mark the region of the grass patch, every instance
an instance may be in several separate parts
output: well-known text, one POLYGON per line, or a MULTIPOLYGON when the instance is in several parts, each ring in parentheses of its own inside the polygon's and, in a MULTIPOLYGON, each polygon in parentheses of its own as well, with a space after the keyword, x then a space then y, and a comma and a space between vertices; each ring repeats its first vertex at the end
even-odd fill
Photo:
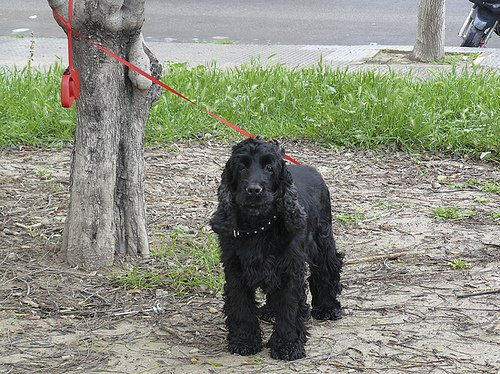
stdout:
POLYGON ((472 179, 468 179, 464 184, 453 184, 451 187, 458 189, 467 188, 473 187, 479 189, 480 191, 495 194, 500 194, 500 183, 492 181, 472 179))
POLYGON ((219 260, 218 242, 214 234, 202 231, 195 233, 191 233, 182 228, 177 228, 167 235, 157 234, 151 249, 151 257, 155 260, 152 265, 137 264, 128 269, 113 275, 114 280, 120 285, 127 289, 148 288, 166 288, 173 291, 179 295, 198 293, 221 293, 224 282, 223 270, 219 260))
POLYGON ((234 41, 230 39, 221 39, 216 41, 216 44, 223 45, 231 45, 236 44, 235 41, 234 41))
POLYGON ((472 52, 474 53, 445 53, 445 56, 442 58, 434 61, 433 63, 441 65, 455 65, 460 63, 469 62, 469 63, 474 61, 475 59, 479 57, 481 53, 477 52, 472 52))
POLYGON ((36 168, 38 169, 34 169, 33 172, 38 178, 43 179, 50 179, 54 176, 53 175, 52 171, 42 168, 36 168))
POLYGON ((481 204, 485 204, 490 202, 490 200, 486 199, 476 196, 475 198, 474 196, 474 201, 481 204))
POLYGON ((500 211, 488 211, 487 214, 493 221, 499 221, 500 219, 500 211))
POLYGON ((480 191, 496 194, 500 194, 500 183, 491 181, 477 180, 473 179, 469 179, 466 183, 465 187, 469 187, 472 186, 477 187, 480 191))
MULTIPOLYGON (((249 131, 269 138, 284 137, 314 140, 326 145, 372 149, 387 147, 404 150, 442 152, 459 155, 468 154, 477 156, 485 152, 491 152, 491 158, 500 158, 500 77, 498 73, 476 70, 468 72, 440 72, 425 80, 394 72, 382 74, 371 71, 349 72, 320 65, 292 70, 281 65, 264 66, 254 63, 225 70, 221 70, 214 65, 189 68, 186 64, 166 64, 164 71, 164 81, 197 102, 249 131)), ((22 144, 49 145, 71 142, 74 133, 75 111, 62 109, 59 102, 60 67, 54 66, 46 73, 34 69, 12 70, 0 69, 0 145, 9 146, 22 144)), ((238 139, 239 135, 173 95, 166 92, 153 107, 146 129, 146 143, 151 144, 198 138, 210 133, 215 138, 238 139)))
POLYGON ((164 275, 155 272, 149 271, 139 266, 134 266, 129 269, 123 273, 118 273, 113 275, 114 280, 121 286, 128 290, 131 289, 156 288, 168 285, 167 280, 164 275))
POLYGON ((458 207, 454 206, 448 207, 438 207, 433 210, 433 217, 443 220, 460 220, 475 217, 478 213, 473 210, 463 210, 458 207))
POLYGON ((455 270, 465 269, 470 267, 471 265, 470 263, 464 260, 457 258, 455 258, 447 263, 448 266, 455 270))
POLYGON ((484 219, 489 219, 495 221, 500 220, 500 211, 493 210, 487 211, 480 211, 472 209, 461 209, 455 206, 450 206, 446 207, 438 207, 433 210, 433 217, 442 220, 461 220, 476 217, 484 219))
POLYGON ((61 107, 59 96, 62 71, 60 66, 55 65, 46 71, 28 68, 9 70, 0 67, 0 126, 0 146, 12 146, 21 144, 50 146, 59 145, 70 142, 73 138, 75 123, 75 109, 65 109, 61 107))
POLYGON ((393 202, 385 201, 380 201, 376 203, 373 206, 374 209, 383 210, 387 210, 398 209, 402 207, 402 204, 393 202))
MULTIPOLYGON (((366 63, 385 64, 415 64, 416 62, 413 57, 411 51, 392 50, 388 49, 384 50, 381 50, 366 63)), ((480 52, 463 53, 451 52, 446 52, 443 58, 429 62, 429 64, 440 65, 470 65, 476 58, 480 56, 480 52)))
POLYGON ((359 223, 360 222, 366 218, 364 214, 361 212, 357 212, 355 213, 340 213, 336 215, 335 214, 335 219, 345 224, 359 223))

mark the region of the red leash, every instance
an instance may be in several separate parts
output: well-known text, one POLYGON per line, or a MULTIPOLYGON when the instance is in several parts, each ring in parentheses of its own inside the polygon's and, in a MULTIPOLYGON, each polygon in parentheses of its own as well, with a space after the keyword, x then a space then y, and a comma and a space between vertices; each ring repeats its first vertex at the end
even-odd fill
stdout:
MULTIPOLYGON (((254 135, 235 125, 229 121, 201 106, 158 79, 147 73, 133 64, 91 40, 72 28, 71 24, 73 8, 72 5, 73 1, 69 0, 68 22, 58 13, 53 9, 54 16, 63 24, 67 31, 68 41, 68 56, 69 66, 63 74, 63 78, 61 88, 61 101, 63 107, 71 107, 75 99, 78 98, 80 91, 80 76, 78 71, 73 68, 72 47, 72 35, 75 34, 108 55, 126 66, 130 69, 150 80, 163 88, 193 105, 220 122, 230 127, 241 134, 249 138, 255 138, 254 135)), ((283 158, 297 165, 301 164, 290 156, 286 155, 283 158)))
POLYGON ((71 23, 73 14, 73 0, 69 0, 68 3, 68 21, 67 21, 53 10, 62 24, 66 27, 68 40, 68 61, 69 65, 63 74, 61 86, 61 102, 63 107, 68 108, 72 106, 75 100, 79 97, 80 91, 80 74, 73 66, 72 44, 73 40, 71 23))

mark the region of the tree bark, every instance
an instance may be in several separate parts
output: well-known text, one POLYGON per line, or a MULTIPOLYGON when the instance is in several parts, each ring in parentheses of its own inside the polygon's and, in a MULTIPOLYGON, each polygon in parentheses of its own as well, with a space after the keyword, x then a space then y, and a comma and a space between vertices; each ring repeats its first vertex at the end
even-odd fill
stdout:
MULTIPOLYGON (((81 93, 76 102, 77 118, 70 177, 70 198, 68 215, 65 223, 62 248, 70 265, 90 269, 96 269, 112 265, 116 257, 148 255, 149 249, 146 225, 144 189, 144 158, 143 139, 145 126, 151 106, 161 93, 161 89, 105 54, 81 38, 75 37, 73 44, 74 63, 81 76, 81 93)), ((141 32, 144 19, 144 0, 80 0, 74 2, 73 28, 82 34, 157 77, 161 76, 161 65, 144 43, 141 32)), ((66 18, 67 12, 67 0, 49 0, 49 4, 66 18)))
POLYGON ((413 59, 423 62, 428 62, 440 59, 444 57, 445 17, 445 0, 419 0, 419 5, 416 40, 412 54, 413 59))

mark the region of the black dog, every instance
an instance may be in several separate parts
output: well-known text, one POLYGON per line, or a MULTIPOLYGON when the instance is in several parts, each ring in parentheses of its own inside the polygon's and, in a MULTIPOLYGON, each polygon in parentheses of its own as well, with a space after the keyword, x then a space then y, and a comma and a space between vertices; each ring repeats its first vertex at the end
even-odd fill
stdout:
POLYGON ((304 345, 308 336, 305 323, 309 316, 309 307, 306 301, 305 276, 305 262, 309 264, 311 274, 308 279, 312 296, 312 316, 320 320, 339 319, 342 311, 336 296, 342 291, 339 281, 343 257, 336 249, 331 226, 331 207, 329 191, 320 174, 310 166, 287 166, 283 159, 284 151, 276 142, 266 142, 258 138, 243 141, 233 147, 232 154, 224 169, 218 191, 219 206, 210 222, 213 229, 218 235, 222 251, 221 258, 225 270, 224 309, 228 334, 228 348, 230 352, 245 355, 257 354, 262 348, 262 335, 257 317, 258 311, 255 299, 255 291, 259 286, 266 294, 266 305, 261 308, 261 319, 275 318, 275 323, 272 335, 267 345, 274 359, 293 360, 305 357, 304 345))

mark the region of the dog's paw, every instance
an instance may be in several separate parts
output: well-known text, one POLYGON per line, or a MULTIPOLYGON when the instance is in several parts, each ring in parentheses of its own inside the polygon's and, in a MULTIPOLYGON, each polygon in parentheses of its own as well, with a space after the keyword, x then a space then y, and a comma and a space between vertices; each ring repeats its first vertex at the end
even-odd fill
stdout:
POLYGON ((339 304, 339 306, 327 306, 313 307, 311 311, 311 315, 314 319, 321 320, 336 320, 342 318, 342 311, 339 304))
POLYGON ((273 309, 269 306, 267 305, 268 304, 264 305, 258 309, 258 314, 260 319, 267 322, 273 322, 273 321, 275 318, 275 313, 273 309))
POLYGON ((262 350, 262 345, 261 341, 244 340, 246 341, 233 341, 228 343, 228 349, 230 353, 238 354, 243 356, 247 356, 256 354, 262 350))
POLYGON ((276 341, 271 344, 270 354, 272 358, 280 360, 284 360, 291 361, 299 359, 306 357, 306 355, 304 347, 304 343, 300 341, 291 341, 293 342, 286 341, 282 341, 276 342, 276 341))

